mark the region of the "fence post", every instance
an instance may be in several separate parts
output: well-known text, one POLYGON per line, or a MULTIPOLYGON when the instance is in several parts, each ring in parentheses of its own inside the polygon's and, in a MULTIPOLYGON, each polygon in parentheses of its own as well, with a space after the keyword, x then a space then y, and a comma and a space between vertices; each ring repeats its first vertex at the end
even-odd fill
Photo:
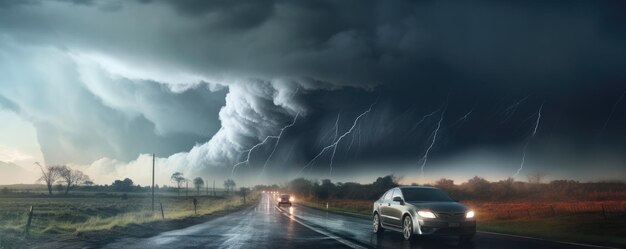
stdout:
POLYGON ((161 214, 163 221, 164 219, 164 212, 163 207, 161 202, 160 201, 161 214))
POLYGON ((602 209, 602 212, 604 219, 607 219, 607 215, 605 205, 603 204, 601 205, 602 209))
POLYGON ((511 219, 512 219, 512 215, 511 210, 509 210, 507 211, 508 215, 508 218, 511 219))
POLYGON ((550 207, 552 212, 552 216, 555 216, 556 215, 554 206, 552 204, 550 207))
POLYGON ((30 206, 28 217, 28 220, 25 229, 25 236, 27 239, 29 235, 29 231, 32 223, 33 212, 34 210, 33 206, 30 206))

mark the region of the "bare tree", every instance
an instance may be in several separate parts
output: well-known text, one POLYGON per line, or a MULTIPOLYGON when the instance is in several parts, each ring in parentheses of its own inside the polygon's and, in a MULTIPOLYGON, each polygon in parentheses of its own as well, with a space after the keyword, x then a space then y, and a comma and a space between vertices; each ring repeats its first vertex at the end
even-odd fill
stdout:
POLYGON ((231 179, 226 179, 224 183, 224 187, 225 187, 228 193, 230 193, 232 189, 236 186, 236 183, 231 179))
POLYGON ((182 186, 183 182, 185 182, 186 179, 183 174, 179 172, 174 172, 176 173, 173 173, 170 179, 172 182, 176 183, 177 187, 178 196, 180 196, 180 190, 182 186))
POLYGON ((246 204, 246 197, 250 191, 250 189, 249 188, 241 187, 240 190, 240 194, 243 198, 243 203, 246 204))
POLYGON ((546 173, 538 171, 536 171, 527 175, 528 182, 532 184, 538 184, 542 182, 545 178, 547 175, 546 173))
POLYGON ((34 163, 39 166, 42 174, 40 178, 36 181, 40 182, 44 182, 46 185, 50 196, 51 194, 52 196, 52 185, 59 179, 60 175, 59 166, 48 166, 44 167, 40 164, 37 162, 34 163))
POLYGON ((59 166, 59 175, 62 181, 66 184, 65 194, 66 196, 69 192, 70 188, 81 183, 85 182, 90 180, 88 176, 83 173, 82 171, 70 169, 70 168, 64 165, 63 166, 59 166))
POLYGON ((200 177, 196 177, 193 181, 193 183, 197 190, 197 195, 199 195, 200 189, 203 185, 204 187, 204 180, 200 177))

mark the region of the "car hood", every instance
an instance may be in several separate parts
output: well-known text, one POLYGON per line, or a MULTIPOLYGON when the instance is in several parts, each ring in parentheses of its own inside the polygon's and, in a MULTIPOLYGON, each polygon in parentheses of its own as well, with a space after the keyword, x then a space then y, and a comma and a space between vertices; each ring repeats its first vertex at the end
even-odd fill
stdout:
POLYGON ((426 209, 435 212, 444 212, 451 213, 460 212, 464 212, 468 211, 468 208, 464 205, 460 203, 456 202, 407 202, 410 204, 414 206, 418 209, 426 209))

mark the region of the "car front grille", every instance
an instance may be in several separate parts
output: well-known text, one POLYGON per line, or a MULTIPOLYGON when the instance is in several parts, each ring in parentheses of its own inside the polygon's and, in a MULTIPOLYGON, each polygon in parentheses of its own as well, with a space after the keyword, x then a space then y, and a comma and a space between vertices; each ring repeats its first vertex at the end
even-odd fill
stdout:
POLYGON ((442 212, 438 212, 437 215, 440 219, 451 220, 461 220, 465 218, 465 213, 456 213, 442 212))

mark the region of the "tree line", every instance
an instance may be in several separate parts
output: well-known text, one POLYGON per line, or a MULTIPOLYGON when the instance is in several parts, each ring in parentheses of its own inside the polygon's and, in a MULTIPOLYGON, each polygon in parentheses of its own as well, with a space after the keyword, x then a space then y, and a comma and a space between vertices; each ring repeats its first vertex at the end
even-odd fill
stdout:
MULTIPOLYGON (((617 198, 626 199, 626 182, 582 182, 571 180, 556 180, 548 182, 543 182, 545 175, 539 177, 529 175, 527 182, 517 181, 512 178, 491 182, 481 177, 476 176, 463 183, 457 184, 451 179, 442 178, 434 183, 423 185, 437 187, 443 189, 453 198, 459 200, 499 201, 508 200, 611 200, 617 198)), ((376 200, 389 189, 400 185, 398 178, 392 175, 378 177, 373 183, 365 184, 351 182, 341 183, 334 183, 330 180, 326 179, 320 181, 301 178, 295 179, 287 183, 283 190, 304 198, 318 199, 322 200, 335 199, 376 200)), ((257 186, 258 189, 267 189, 269 186, 257 186)), ((414 183, 410 185, 419 185, 414 183)))
MULTIPOLYGON (((179 172, 176 172, 171 175, 170 180, 172 183, 176 184, 176 189, 179 197, 180 195, 180 191, 184 184, 187 191, 189 182, 191 182, 195 188, 198 195, 199 195, 201 190, 205 185, 205 180, 201 177, 196 177, 192 180, 185 177, 183 173, 179 172)), ((231 179, 228 179, 224 181, 223 185, 229 195, 233 191, 236 185, 235 181, 231 179)))
MULTIPOLYGON (((35 163, 41 169, 41 176, 37 181, 45 184, 49 195, 53 195, 53 187, 56 186, 58 192, 63 192, 67 195, 71 189, 81 188, 81 190, 92 191, 134 192, 152 191, 150 186, 143 187, 139 185, 135 185, 132 179, 128 178, 121 180, 116 180, 110 185, 95 185, 88 175, 79 170, 72 169, 64 165, 53 165, 43 166, 39 163, 35 163)), ((170 176, 170 181, 175 184, 175 188, 170 188, 166 185, 162 187, 164 190, 175 189, 179 196, 184 183, 186 191, 188 190, 190 181, 196 189, 196 194, 199 195, 201 190, 206 184, 202 177, 196 177, 192 180, 185 177, 183 173, 179 172, 175 172, 170 176)), ((226 179, 223 184, 228 194, 233 193, 237 183, 231 179, 226 179)), ((12 191, 5 187, 0 192, 2 194, 7 194, 12 191)), ((159 185, 155 185, 155 190, 160 189, 159 185)))
POLYGON ((464 200, 497 201, 504 200, 591 200, 596 201, 609 200, 613 200, 617 198, 626 199, 626 183, 622 182, 583 182, 572 180, 555 180, 547 182, 543 182, 541 177, 539 177, 529 175, 528 181, 517 181, 512 178, 491 182, 481 177, 476 176, 460 184, 455 184, 453 180, 443 178, 431 185, 447 191, 454 198, 464 200))
POLYGON ((286 189, 291 193, 303 198, 328 199, 338 198, 339 199, 351 199, 374 200, 381 196, 385 192, 391 188, 398 186, 398 179, 392 175, 382 177, 378 177, 373 183, 367 184, 363 184, 351 182, 343 183, 333 183, 330 179, 325 179, 320 182, 315 180, 311 180, 303 178, 298 178, 291 181, 287 184, 286 189))

